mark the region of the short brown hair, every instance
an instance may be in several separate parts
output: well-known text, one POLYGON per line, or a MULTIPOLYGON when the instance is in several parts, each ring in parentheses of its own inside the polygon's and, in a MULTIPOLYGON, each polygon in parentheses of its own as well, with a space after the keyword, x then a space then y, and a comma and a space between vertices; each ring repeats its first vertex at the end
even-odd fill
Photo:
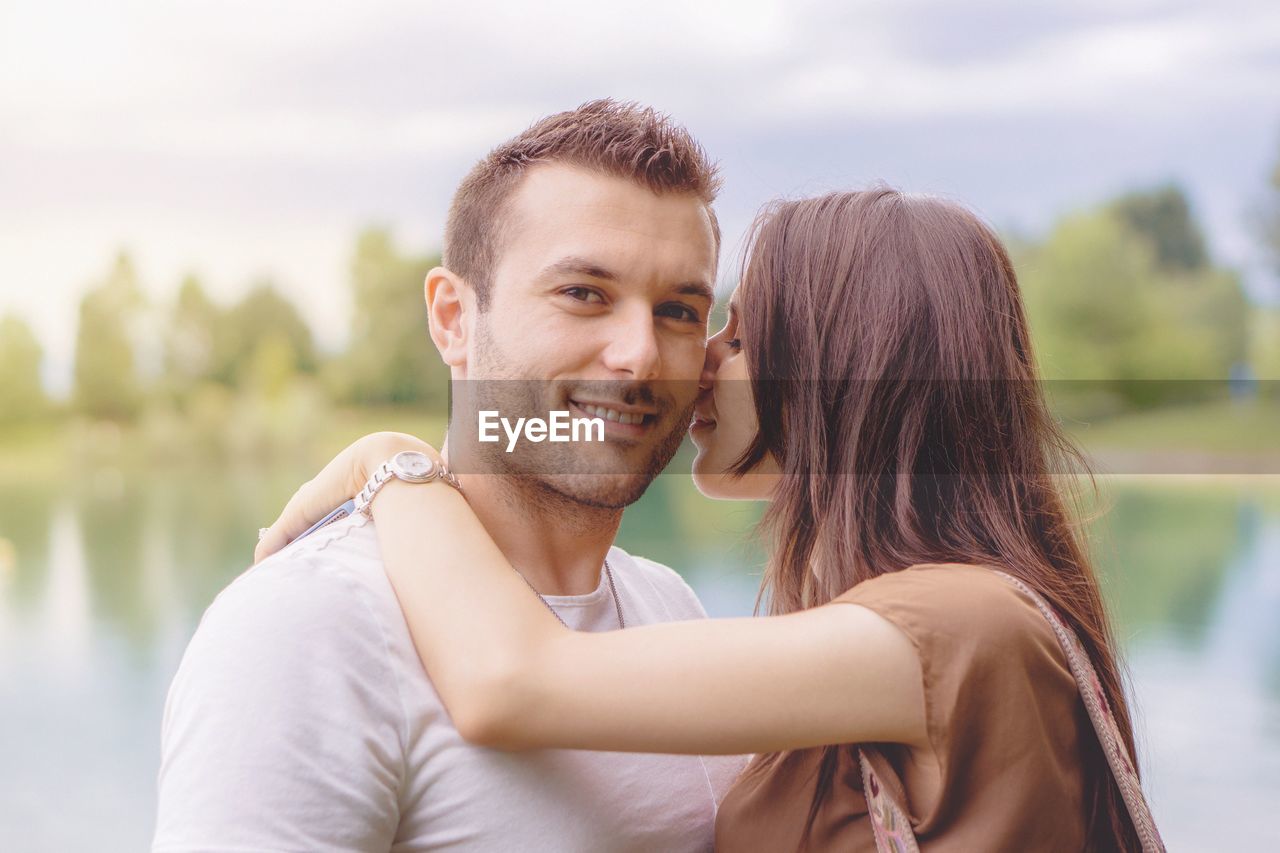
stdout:
POLYGON ((652 108, 610 99, 597 99, 572 110, 545 117, 514 138, 496 147, 468 173, 455 193, 446 222, 443 264, 474 286, 480 310, 488 308, 493 270, 502 247, 503 219, 507 203, 529 168, 538 164, 557 163, 578 166, 610 176, 628 179, 658 194, 685 193, 698 197, 708 208, 717 254, 720 246, 720 229, 711 205, 721 185, 716 166, 686 129, 652 108))

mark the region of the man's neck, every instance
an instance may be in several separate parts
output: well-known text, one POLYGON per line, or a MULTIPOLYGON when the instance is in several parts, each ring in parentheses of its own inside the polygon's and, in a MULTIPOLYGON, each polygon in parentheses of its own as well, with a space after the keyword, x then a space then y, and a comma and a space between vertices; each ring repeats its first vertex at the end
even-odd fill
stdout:
POLYGON ((505 556, 536 590, 543 595, 582 595, 594 591, 599 585, 603 562, 619 528, 622 511, 589 507, 544 493, 529 491, 538 487, 517 484, 511 476, 472 474, 459 477, 471 507, 505 556))

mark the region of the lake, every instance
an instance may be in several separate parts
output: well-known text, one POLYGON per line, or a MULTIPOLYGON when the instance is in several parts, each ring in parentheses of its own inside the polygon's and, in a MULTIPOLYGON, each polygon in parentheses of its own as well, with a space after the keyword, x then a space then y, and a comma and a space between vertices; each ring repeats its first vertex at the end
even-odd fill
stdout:
MULTIPOLYGON (((258 527, 272 519, 294 486, 314 472, 294 467, 264 473, 248 466, 172 468, 139 475, 107 466, 93 470, 72 484, 26 480, 0 490, 0 848, 7 851, 137 851, 147 847, 153 829, 160 721, 165 691, 199 618, 216 593, 248 564, 258 527)), ((1280 830, 1271 813, 1280 798, 1280 476, 1132 477, 1103 479, 1099 515, 1089 530, 1127 661, 1136 704, 1141 760, 1149 796, 1171 850, 1280 848, 1280 830)), ((619 544, 681 570, 714 617, 751 613, 763 555, 746 537, 759 513, 757 504, 713 504, 696 494, 685 475, 663 475, 627 516, 619 544)))

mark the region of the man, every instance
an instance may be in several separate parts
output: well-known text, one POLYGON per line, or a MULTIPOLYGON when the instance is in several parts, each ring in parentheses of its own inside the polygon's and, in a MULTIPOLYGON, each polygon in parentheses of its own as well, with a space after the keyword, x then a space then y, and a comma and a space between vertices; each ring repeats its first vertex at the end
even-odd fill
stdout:
MULTIPOLYGON (((503 552, 569 628, 595 631, 705 615, 692 592, 671 570, 611 546, 625 506, 635 501, 675 452, 687 426, 702 362, 720 239, 711 204, 718 186, 713 167, 688 133, 647 109, 600 100, 545 119, 494 151, 465 178, 453 201, 446 230, 445 265, 430 272, 424 285, 432 338, 451 371, 454 393, 448 451, 465 493, 503 552), (573 444, 480 442, 474 419, 480 408, 514 419, 555 409, 606 420, 603 442, 573 444)), ((171 687, 165 713, 156 850, 710 850, 716 805, 741 766, 740 759, 557 751, 509 754, 469 745, 456 732, 420 663, 380 561, 372 523, 359 515, 321 529, 247 571, 221 594, 203 618, 171 687)))

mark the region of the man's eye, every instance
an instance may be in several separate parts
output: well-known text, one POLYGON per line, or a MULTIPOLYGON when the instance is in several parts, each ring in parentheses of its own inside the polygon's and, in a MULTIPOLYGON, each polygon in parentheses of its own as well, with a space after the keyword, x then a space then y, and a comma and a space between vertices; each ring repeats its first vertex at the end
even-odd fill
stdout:
POLYGON ((671 303, 661 306, 658 310, 659 315, 670 317, 684 321, 697 323, 701 323, 701 318, 698 312, 689 306, 679 303, 671 303))
POLYGON ((560 292, 575 300, 589 304, 603 302, 603 296, 596 291, 585 287, 570 287, 560 292))

